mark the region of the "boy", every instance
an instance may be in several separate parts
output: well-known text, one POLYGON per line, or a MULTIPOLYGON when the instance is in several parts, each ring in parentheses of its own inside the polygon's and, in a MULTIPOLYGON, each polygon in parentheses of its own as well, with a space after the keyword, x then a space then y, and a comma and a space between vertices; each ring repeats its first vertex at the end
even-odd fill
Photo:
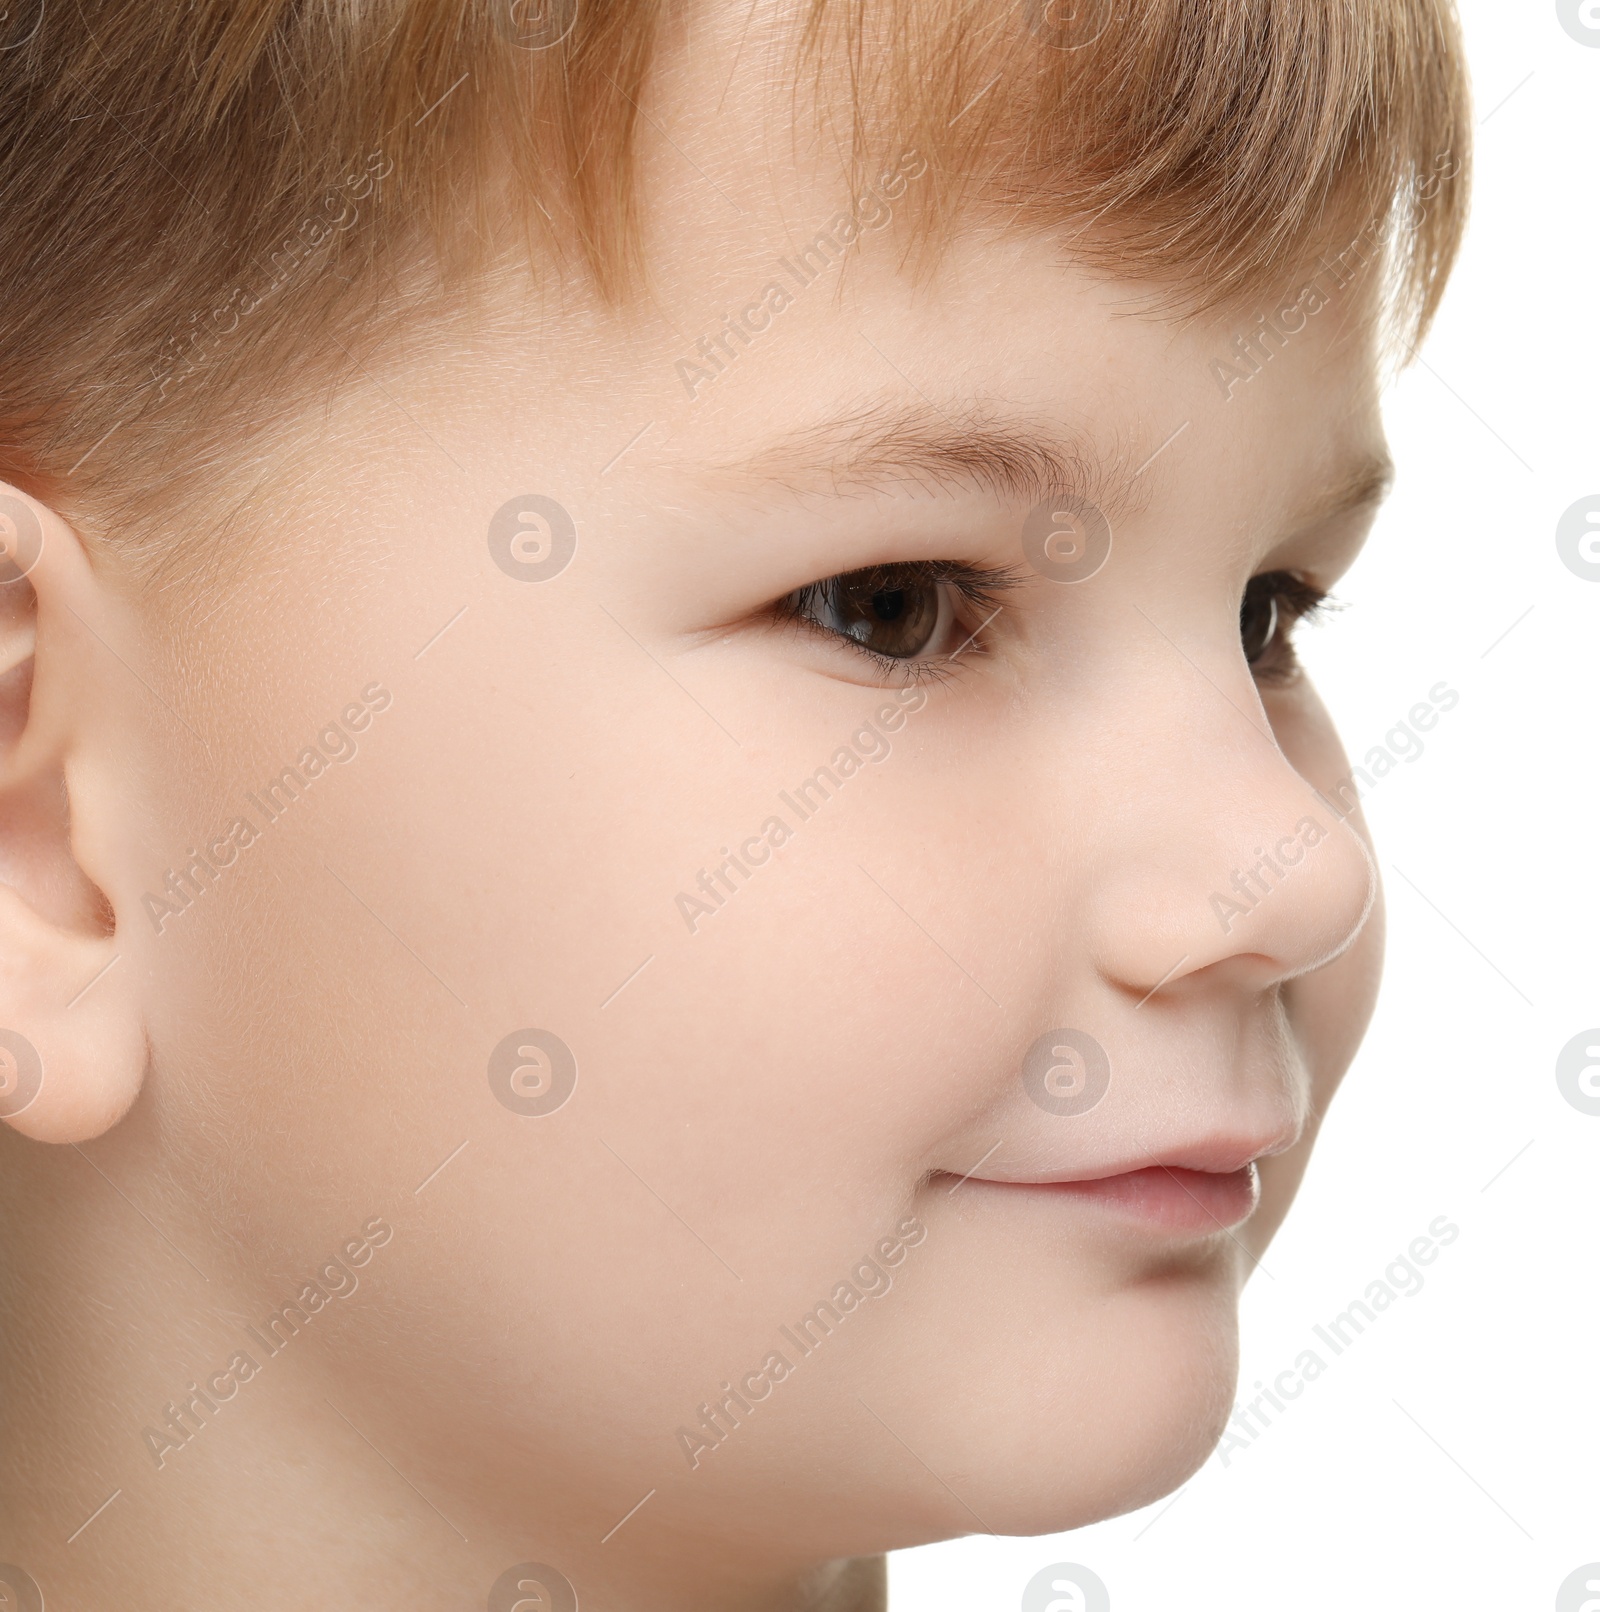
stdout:
POLYGON ((1375 873, 1332 725, 1294 660, 1292 632, 1354 558, 1390 474, 1377 407, 1379 360, 1426 327, 1461 232, 1467 115, 1453 20, 1441 0, 1160 0, 1135 9, 908 0, 757 6, 232 3, 48 8, 5 24, 4 429, 0 970, 5 1449, 0 1581, 18 1606, 783 1609, 881 1606, 881 1552, 961 1533, 1065 1530, 1154 1500, 1206 1458, 1232 1402, 1238 1288, 1287 1208, 1322 1113, 1371 1014, 1381 945, 1375 873))

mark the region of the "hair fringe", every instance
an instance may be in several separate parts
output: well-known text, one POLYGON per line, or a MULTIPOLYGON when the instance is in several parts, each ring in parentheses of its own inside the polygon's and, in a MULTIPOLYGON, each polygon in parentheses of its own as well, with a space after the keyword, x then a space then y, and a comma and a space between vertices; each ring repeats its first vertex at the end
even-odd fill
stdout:
MULTIPOLYGON (((407 265, 432 262, 439 296, 469 279, 518 229, 530 261, 618 306, 638 292, 645 272, 635 156, 649 74, 676 14, 664 0, 542 0, 565 33, 518 49, 524 0, 88 0, 66 7, 34 0, 0 23, 0 474, 59 504, 92 531, 160 543, 161 514, 215 475, 215 442, 291 412, 297 390, 351 362, 429 302, 407 265), (242 302, 260 306, 218 363, 206 351, 242 302), (328 210, 360 207, 361 229, 327 228, 328 210), (294 272, 313 252, 320 272, 294 272)), ((1471 120, 1457 21, 1450 0, 1084 0, 1066 37, 1049 0, 801 0, 770 24, 794 34, 797 111, 804 79, 824 132, 858 174, 889 146, 917 146, 931 165, 907 212, 922 268, 969 219, 1050 232, 1070 255, 1107 274, 1148 282, 1160 308, 1198 313, 1274 293, 1302 265, 1370 228, 1384 242, 1390 327, 1408 348, 1430 323, 1464 229, 1471 120)))

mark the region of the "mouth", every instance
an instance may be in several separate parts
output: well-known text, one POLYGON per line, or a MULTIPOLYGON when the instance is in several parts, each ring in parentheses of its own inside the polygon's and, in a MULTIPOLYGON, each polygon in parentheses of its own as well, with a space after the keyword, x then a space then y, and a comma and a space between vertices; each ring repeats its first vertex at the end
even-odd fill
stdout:
POLYGON ((1014 1197, 1022 1195, 1044 1202, 1072 1202, 1127 1226, 1162 1235, 1194 1238, 1228 1232, 1250 1218, 1261 1199, 1257 1158, 1280 1148, 1272 1147, 1208 1150, 1200 1157, 1187 1155, 1065 1179, 1024 1179, 972 1176, 959 1183, 963 1189, 1000 1190, 1014 1197))
POLYGON ((1096 1204, 1109 1213, 1166 1232, 1181 1235, 1203 1235, 1232 1229, 1250 1218, 1261 1196, 1259 1172, 1253 1161, 1228 1173, 1157 1164, 1090 1180, 1010 1185, 1025 1191, 1069 1197, 1096 1204))

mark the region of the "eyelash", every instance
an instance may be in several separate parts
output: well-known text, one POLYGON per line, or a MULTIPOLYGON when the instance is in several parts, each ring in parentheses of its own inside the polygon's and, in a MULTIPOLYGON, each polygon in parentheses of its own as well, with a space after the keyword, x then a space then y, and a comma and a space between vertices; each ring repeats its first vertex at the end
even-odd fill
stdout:
MULTIPOLYGON (((970 648, 981 654, 985 647, 978 636, 1000 610, 1005 593, 1028 580, 1021 572, 1008 568, 987 568, 954 561, 919 561, 857 570, 821 579, 796 590, 777 602, 772 611, 777 618, 855 652, 874 666, 884 678, 912 684, 947 679, 955 674, 954 662, 970 648), (905 658, 886 655, 823 625, 815 616, 831 588, 875 573, 914 583, 953 586, 963 601, 984 620, 958 652, 944 657, 905 658)), ((1299 622, 1316 620, 1341 606, 1330 594, 1293 572, 1277 571, 1252 577, 1241 600, 1241 634, 1246 610, 1265 594, 1273 609, 1273 631, 1249 666, 1257 683, 1274 688, 1292 683, 1302 672, 1290 636, 1299 622)))
POLYGON ((1300 622, 1316 620, 1341 606, 1331 595, 1293 572, 1282 571, 1261 574, 1251 579, 1241 603, 1241 639, 1243 634, 1245 612, 1250 608, 1254 589, 1257 603, 1265 593, 1274 607, 1273 632, 1249 667, 1258 685, 1281 687, 1295 682, 1302 669, 1293 647, 1292 632, 1300 622))
POLYGON ((1002 606, 1004 594, 1028 580, 1022 572, 1009 568, 993 568, 942 560, 906 562, 842 573, 810 583, 779 600, 772 610, 777 618, 855 652, 877 668, 886 680, 912 684, 939 681, 958 675, 955 663, 969 652, 981 654, 986 650, 980 635, 1002 606), (912 583, 937 584, 953 588, 965 605, 978 614, 981 623, 960 649, 947 656, 904 658, 886 655, 821 624, 812 613, 825 602, 827 589, 878 571, 912 583))

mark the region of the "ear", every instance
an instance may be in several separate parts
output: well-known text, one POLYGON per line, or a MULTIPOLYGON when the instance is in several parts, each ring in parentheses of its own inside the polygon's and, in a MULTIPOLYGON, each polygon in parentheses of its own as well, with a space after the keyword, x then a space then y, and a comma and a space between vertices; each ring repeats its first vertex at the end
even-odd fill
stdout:
POLYGON ((93 682, 115 664, 89 624, 107 619, 107 593, 75 532, 51 510, 14 487, 0 482, 0 1119, 31 1138, 78 1143, 103 1133, 125 1113, 138 1094, 146 1062, 146 1040, 131 967, 119 965, 115 917, 96 877, 114 839, 115 780, 99 774, 82 740, 97 691, 93 682))

